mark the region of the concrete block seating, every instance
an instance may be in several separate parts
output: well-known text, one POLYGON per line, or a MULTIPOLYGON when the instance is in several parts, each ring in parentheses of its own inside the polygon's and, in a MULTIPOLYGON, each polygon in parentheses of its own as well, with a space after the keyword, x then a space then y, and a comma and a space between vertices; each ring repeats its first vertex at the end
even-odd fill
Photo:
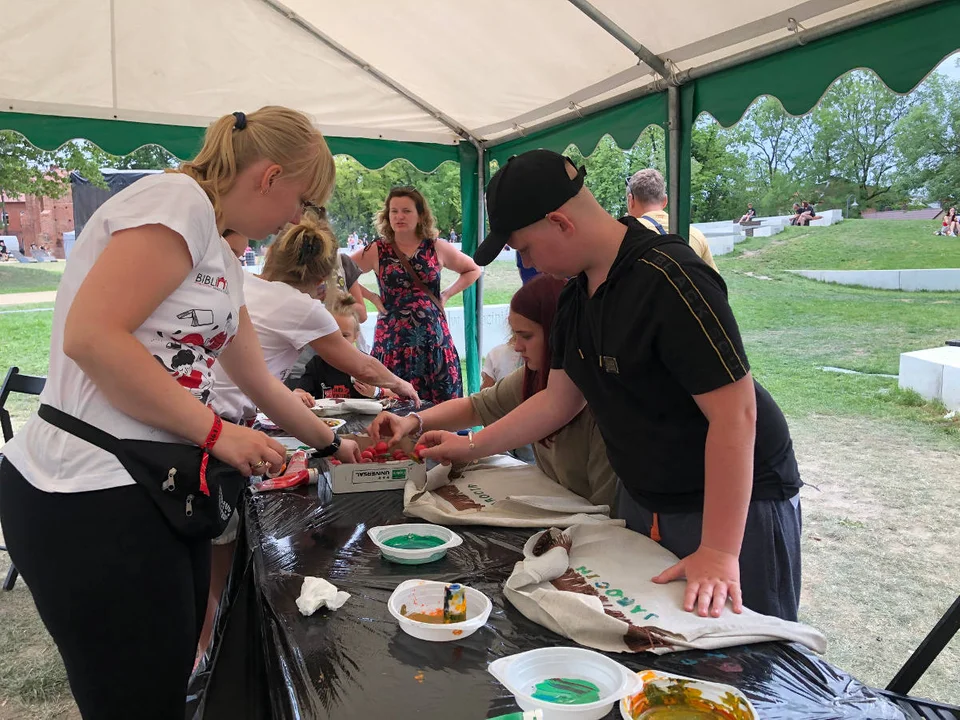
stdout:
POLYGON ((842 210, 836 209, 834 210, 817 211, 820 219, 811 221, 809 225, 817 227, 824 227, 833 225, 843 220, 842 214, 842 210))
POLYGON ((949 410, 960 410, 960 347, 945 346, 900 354, 899 387, 906 389, 912 389, 928 400, 941 400, 949 410))
POLYGON ((944 291, 953 292, 960 291, 960 268, 946 268, 940 269, 844 270, 794 270, 790 271, 808 278, 824 282, 846 285, 853 285, 886 290, 917 291, 944 291))
POLYGON ((741 240, 740 236, 734 236, 730 235, 726 236, 713 236, 707 235, 706 238, 713 256, 718 256, 727 254, 733 251, 735 243, 741 240))

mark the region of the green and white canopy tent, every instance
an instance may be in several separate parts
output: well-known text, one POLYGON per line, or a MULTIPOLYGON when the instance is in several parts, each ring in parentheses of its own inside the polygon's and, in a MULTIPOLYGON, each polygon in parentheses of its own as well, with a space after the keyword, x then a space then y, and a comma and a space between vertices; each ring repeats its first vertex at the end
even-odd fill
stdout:
MULTIPOLYGON (((605 133, 627 149, 651 123, 667 129, 671 225, 685 236, 690 211, 690 139, 694 120, 705 111, 726 126, 736 123, 758 95, 775 95, 792 115, 808 112, 836 78, 855 68, 871 68, 894 92, 907 93, 960 44, 950 29, 960 25, 960 0, 676 0, 656 5, 629 0, 362 0, 351 3, 303 0, 0 0, 4 27, 0 128, 19 131, 38 147, 52 149, 73 138, 85 138, 116 155, 153 142, 184 158, 197 151, 206 125, 222 114, 272 104, 285 104, 311 113, 336 154, 348 154, 371 169, 399 157, 428 172, 447 160, 460 162, 464 250, 471 253, 483 231, 482 181, 490 162, 540 146, 560 151, 572 143, 588 155, 605 133)), ((465 295, 466 321, 467 366, 471 389, 478 383, 478 325, 483 287, 465 295)))

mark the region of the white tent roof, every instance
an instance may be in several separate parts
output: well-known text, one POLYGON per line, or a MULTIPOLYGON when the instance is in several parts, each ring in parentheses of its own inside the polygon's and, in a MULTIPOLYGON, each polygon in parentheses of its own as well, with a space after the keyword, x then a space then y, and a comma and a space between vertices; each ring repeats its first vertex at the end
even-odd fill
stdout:
MULTIPOLYGON (((540 123, 571 117, 605 100, 650 83, 659 77, 627 47, 570 0, 356 0, 352 1, 278 0, 0 0, 5 27, 0 97, 4 111, 202 126, 224 113, 272 104, 290 105, 311 113, 327 135, 454 143, 466 135, 483 141, 504 139, 540 123)), ((807 30, 884 6, 903 6, 910 3, 879 0, 673 0, 656 4, 634 0, 591 0, 590 5, 675 71, 700 66, 791 35, 791 18, 807 30)))

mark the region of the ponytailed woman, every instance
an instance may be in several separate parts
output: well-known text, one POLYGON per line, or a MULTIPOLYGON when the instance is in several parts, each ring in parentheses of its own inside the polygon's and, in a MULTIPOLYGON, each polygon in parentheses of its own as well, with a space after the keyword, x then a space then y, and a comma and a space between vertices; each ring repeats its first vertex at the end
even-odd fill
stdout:
MULTIPOLYGON (((393 374, 378 360, 361 352, 344 338, 335 318, 317 297, 321 286, 329 276, 336 263, 337 242, 328 224, 318 218, 316 212, 308 211, 297 223, 287 227, 269 249, 260 276, 248 275, 244 287, 248 311, 269 370, 280 381, 284 380, 303 349, 308 346, 330 365, 368 384, 388 388, 400 396, 419 404, 419 399, 411 384, 393 374)), ((257 404, 236 385, 228 375, 216 371, 217 409, 224 417, 248 425, 256 416, 257 404)), ((308 392, 297 391, 304 404, 313 407, 314 399, 308 392)))
POLYGON ((244 301, 244 273, 237 258, 248 238, 263 238, 300 219, 304 205, 325 203, 334 188, 335 166, 326 142, 305 114, 286 108, 272 106, 222 117, 210 126, 198 156, 175 171, 144 178, 108 200, 94 214, 78 238, 57 294, 52 331, 49 374, 39 410, 5 449, 0 471, 0 516, 11 558, 28 584, 41 617, 63 657, 73 695, 84 718, 136 718, 165 720, 183 717, 187 683, 206 606, 210 567, 210 538, 222 531, 242 488, 242 477, 281 467, 284 447, 261 432, 222 421, 211 408, 216 398, 212 368, 216 361, 252 401, 299 439, 344 461, 357 458, 357 445, 337 437, 268 371, 244 301))

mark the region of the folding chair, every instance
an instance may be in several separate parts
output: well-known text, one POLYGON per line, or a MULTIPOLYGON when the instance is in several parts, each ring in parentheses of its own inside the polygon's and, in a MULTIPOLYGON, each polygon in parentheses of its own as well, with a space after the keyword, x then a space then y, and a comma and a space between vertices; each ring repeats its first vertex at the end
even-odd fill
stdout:
POLYGON ((960 597, 958 597, 897 673, 886 689, 879 691, 895 702, 909 720, 916 718, 939 720, 951 720, 960 716, 960 707, 911 697, 908 695, 913 687, 960 629, 960 597))
MULTIPOLYGON (((0 389, 0 427, 5 442, 11 441, 13 434, 11 416, 5 408, 6 402, 11 392, 15 392, 28 395, 40 395, 44 387, 46 378, 21 374, 18 367, 11 367, 6 376, 0 389)), ((2 587, 4 591, 12 590, 19 575, 12 562, 2 587)), ((0 550, 5 551, 8 549, 4 545, 0 545, 0 550)))

